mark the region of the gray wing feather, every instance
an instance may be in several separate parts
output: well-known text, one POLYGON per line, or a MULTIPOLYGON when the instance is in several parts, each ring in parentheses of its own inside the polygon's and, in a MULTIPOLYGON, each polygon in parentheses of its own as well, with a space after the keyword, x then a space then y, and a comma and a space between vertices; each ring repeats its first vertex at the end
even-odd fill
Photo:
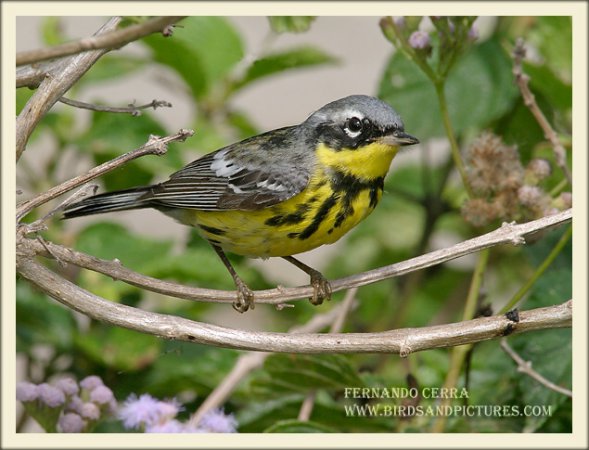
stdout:
POLYGON ((141 199, 166 207, 174 207, 203 210, 255 210, 282 202, 301 192, 309 181, 313 159, 309 160, 299 153, 293 151, 292 145, 296 140, 296 127, 288 127, 257 136, 221 149, 194 161, 172 175, 168 181, 155 186, 141 199), (266 158, 260 158, 261 152, 273 152, 266 158))

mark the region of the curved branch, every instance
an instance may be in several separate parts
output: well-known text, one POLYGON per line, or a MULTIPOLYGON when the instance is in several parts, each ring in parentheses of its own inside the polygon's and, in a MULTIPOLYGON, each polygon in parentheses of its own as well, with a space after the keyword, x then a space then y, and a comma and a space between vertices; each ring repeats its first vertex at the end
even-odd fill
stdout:
MULTIPOLYGON (((449 247, 437 250, 397 263, 332 281, 330 282, 333 292, 369 284, 386 279, 399 276, 455 259, 459 257, 501 244, 524 244, 524 236, 568 222, 572 219, 572 208, 560 213, 522 224, 506 224, 491 232, 459 243, 449 247)), ((59 259, 60 261, 98 272, 120 281, 161 294, 184 299, 199 301, 231 303, 235 300, 235 292, 185 286, 139 274, 122 266, 119 260, 111 261, 99 259, 46 241, 45 246, 34 240, 23 240, 20 245, 28 247, 27 252, 59 259)), ((288 288, 284 287, 255 291, 256 303, 282 304, 286 301, 309 298, 313 293, 313 287, 307 286, 288 288)))
MULTIPOLYGON (((65 59, 55 66, 53 71, 45 77, 16 119, 16 162, 20 158, 32 133, 42 118, 49 110, 78 80, 107 50, 101 49, 78 54, 65 59)), ((115 29, 121 21, 121 17, 116 17, 109 20, 96 34, 98 35, 107 33, 115 29)))
POLYGON ((556 306, 520 312, 518 322, 514 322, 504 316, 485 317, 457 323, 419 328, 408 328, 375 333, 343 333, 326 334, 306 333, 296 334, 246 331, 207 324, 169 315, 150 312, 108 301, 90 293, 61 277, 33 259, 30 255, 21 255, 17 260, 17 269, 21 276, 61 303, 96 320, 164 338, 230 348, 272 352, 305 353, 329 353, 378 352, 395 353, 404 356, 417 351, 461 345, 500 337, 506 334, 521 333, 540 329, 570 327, 572 323, 572 300, 556 306))
POLYGON ((181 20, 185 16, 165 16, 154 18, 138 24, 97 36, 92 37, 66 43, 53 47, 28 51, 23 51, 16 54, 16 65, 19 66, 70 55, 91 50, 109 50, 123 46, 131 42, 153 33, 158 32, 163 32, 169 26, 181 20))

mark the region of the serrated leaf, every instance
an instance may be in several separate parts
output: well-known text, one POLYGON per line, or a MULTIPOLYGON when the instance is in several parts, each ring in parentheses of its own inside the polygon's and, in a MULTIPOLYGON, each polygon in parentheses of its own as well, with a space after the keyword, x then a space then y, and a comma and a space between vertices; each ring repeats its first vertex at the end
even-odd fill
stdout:
POLYGON ((298 33, 304 32, 309 30, 313 21, 317 18, 313 16, 270 16, 268 18, 271 29, 277 33, 283 33, 287 32, 298 33))
POLYGON ((285 420, 277 422, 263 431, 265 433, 334 433, 339 431, 332 428, 316 422, 311 421, 289 420, 285 420))
POLYGON ((175 28, 173 36, 169 38, 165 38, 160 35, 150 35, 143 41, 152 49, 154 58, 158 62, 168 66, 177 73, 187 84, 191 89, 195 97, 200 99, 208 94, 216 83, 222 80, 243 57, 243 47, 240 36, 229 22, 221 17, 190 17, 182 20, 181 26, 175 28))
MULTIPOLYGON (((358 386, 362 384, 361 380, 355 372, 348 359, 343 355, 313 355, 275 354, 265 360, 264 367, 267 376, 266 385, 281 391, 306 392, 315 389, 334 389, 349 386, 358 386)), ((263 385, 258 384, 258 388, 263 385)))
MULTIPOLYGON (((489 40, 474 47, 457 61, 446 82, 445 91, 451 121, 454 131, 459 133, 471 127, 478 128, 486 127, 493 120, 498 118, 512 106, 518 94, 511 72, 511 61, 497 40, 489 40)), ((396 52, 389 61, 380 84, 379 97, 388 102, 398 111, 404 121, 407 131, 423 140, 433 137, 445 135, 439 108, 439 103, 432 83, 414 63, 410 61, 400 52, 396 52)))
POLYGON ((335 64, 338 60, 334 57, 329 55, 321 50, 311 46, 302 46, 299 47, 267 55, 253 62, 244 75, 240 80, 236 81, 232 87, 233 92, 238 90, 254 81, 292 69, 297 69, 327 64, 335 64))

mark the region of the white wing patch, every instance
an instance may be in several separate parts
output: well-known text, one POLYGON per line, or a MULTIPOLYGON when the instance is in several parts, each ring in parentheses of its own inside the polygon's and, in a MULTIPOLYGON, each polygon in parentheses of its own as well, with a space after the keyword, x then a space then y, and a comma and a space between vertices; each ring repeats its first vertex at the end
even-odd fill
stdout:
POLYGON ((271 183, 268 183, 268 179, 262 181, 257 183, 257 187, 262 188, 264 188, 272 191, 281 192, 285 191, 288 188, 282 184, 280 184, 275 181, 271 183))
POLYGON ((229 178, 244 168, 236 164, 230 159, 224 159, 228 151, 227 149, 219 152, 214 156, 213 161, 210 166, 210 169, 214 172, 216 176, 229 178))

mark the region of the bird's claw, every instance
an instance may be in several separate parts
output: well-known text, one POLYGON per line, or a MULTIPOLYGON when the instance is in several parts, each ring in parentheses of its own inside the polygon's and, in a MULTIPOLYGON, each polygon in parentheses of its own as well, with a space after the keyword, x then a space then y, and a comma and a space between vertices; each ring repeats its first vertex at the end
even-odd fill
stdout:
POLYGON ((241 313, 243 313, 251 309, 253 310, 255 306, 254 301, 254 292, 242 281, 240 280, 236 282, 237 294, 237 298, 232 305, 235 310, 241 313))
POLYGON ((329 282, 321 273, 317 271, 313 271, 310 275, 311 280, 311 284, 314 290, 313 295, 309 300, 313 305, 318 305, 322 304, 324 300, 330 301, 332 292, 331 286, 329 282))

